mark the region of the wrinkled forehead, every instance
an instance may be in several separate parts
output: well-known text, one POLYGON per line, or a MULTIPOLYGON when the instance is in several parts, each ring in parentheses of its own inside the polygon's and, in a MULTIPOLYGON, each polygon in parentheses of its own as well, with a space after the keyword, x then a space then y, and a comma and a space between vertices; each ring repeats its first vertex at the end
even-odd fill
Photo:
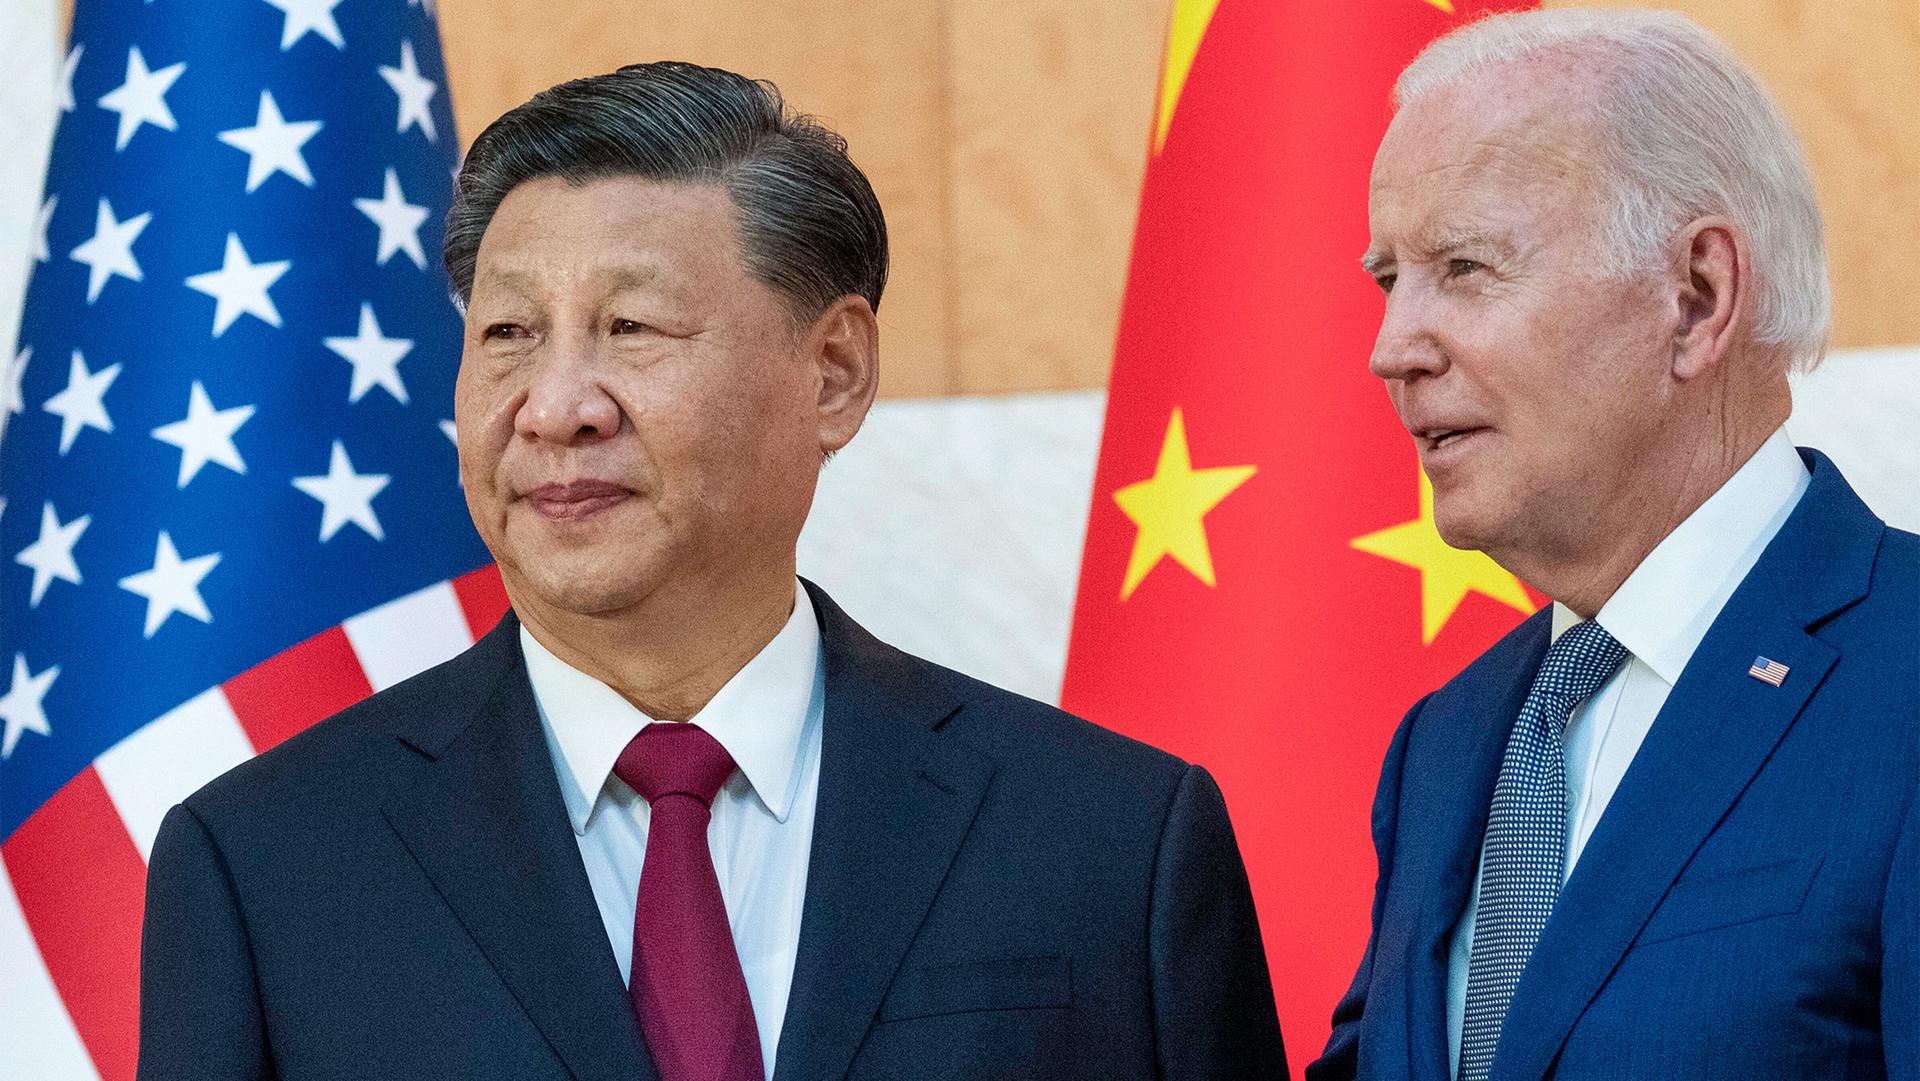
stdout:
POLYGON ((721 276, 736 264, 737 235, 733 204, 724 187, 621 175, 575 181, 553 174, 519 183, 504 197, 489 220, 476 254, 475 286, 516 286, 531 292, 578 283, 574 279, 604 280, 615 285, 637 285, 709 274, 721 276))
POLYGON ((1601 138, 1588 79, 1566 79, 1532 65, 1520 64, 1474 76, 1409 103, 1396 114, 1376 156, 1369 184, 1369 216, 1376 242, 1391 238, 1413 242, 1425 231, 1458 228, 1461 220, 1514 219, 1533 209, 1563 225, 1571 214, 1596 209, 1601 138))

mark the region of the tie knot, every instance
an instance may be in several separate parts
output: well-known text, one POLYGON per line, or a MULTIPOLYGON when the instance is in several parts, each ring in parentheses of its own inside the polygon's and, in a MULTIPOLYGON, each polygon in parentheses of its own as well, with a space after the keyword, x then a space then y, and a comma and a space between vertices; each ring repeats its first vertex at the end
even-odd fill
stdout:
POLYGON ((726 749, 706 731, 690 723, 654 723, 643 728, 621 752, 614 767, 614 774, 651 804, 664 795, 689 795, 708 807, 736 765, 726 749))
POLYGON ((1535 684, 1536 688, 1576 704, 1590 696, 1612 675, 1627 655, 1627 650, 1595 621, 1587 620, 1568 629, 1549 647, 1535 684))

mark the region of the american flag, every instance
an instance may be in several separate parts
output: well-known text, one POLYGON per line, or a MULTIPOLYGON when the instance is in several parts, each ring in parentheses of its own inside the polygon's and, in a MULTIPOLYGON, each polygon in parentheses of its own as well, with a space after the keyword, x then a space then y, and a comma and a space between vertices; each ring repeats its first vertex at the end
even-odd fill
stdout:
POLYGON ((1776 687, 1780 687, 1790 670, 1788 666, 1760 655, 1749 669, 1749 675, 1776 687))
POLYGON ((403 0, 78 0, 18 349, 0 382, 0 834, 0 1076, 27 1081, 133 1077, 136 1049, 138 950, 146 856, 165 810, 214 776, 331 712, 461 650, 498 617, 505 599, 463 507, 452 437, 452 385, 461 328, 436 256, 458 150, 432 11, 403 0))

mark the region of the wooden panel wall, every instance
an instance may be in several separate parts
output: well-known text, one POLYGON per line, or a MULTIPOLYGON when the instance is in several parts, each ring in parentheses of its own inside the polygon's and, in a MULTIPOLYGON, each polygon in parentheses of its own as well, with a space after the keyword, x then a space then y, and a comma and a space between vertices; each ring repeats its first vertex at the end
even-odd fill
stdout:
POLYGON ((1106 375, 1134 217, 1168 0, 847 0, 832 4, 794 0, 579 0, 440 0, 438 7, 460 131, 468 139, 494 117, 549 84, 640 60, 680 57, 774 80, 797 108, 819 115, 848 138, 854 158, 868 173, 888 215, 894 270, 882 308, 882 394, 898 397, 1103 385, 1106 375))
POLYGON ((895 269, 881 308, 886 394, 913 396, 950 393, 957 380, 949 334, 948 144, 947 6, 937 0, 885 0, 844 6, 844 14, 821 17, 822 5, 802 0, 443 0, 437 5, 458 127, 467 140, 494 118, 548 85, 633 62, 661 59, 692 60, 775 81, 795 108, 816 114, 848 138, 854 158, 869 175, 888 217, 895 269))
MULTIPOLYGON (((899 397, 1101 386, 1105 381, 1124 279, 1168 0, 593 0, 440 0, 438 8, 462 136, 549 84, 638 60, 681 57, 775 80, 797 107, 821 116, 847 136, 888 212, 895 270, 883 307, 883 394, 899 397)), ((1680 0, 1672 4, 1721 34, 1775 92, 1807 145, 1828 217, 1836 292, 1835 341, 1840 346, 1920 343, 1920 299, 1906 274, 1920 226, 1920 5, 1903 0, 1680 0)))

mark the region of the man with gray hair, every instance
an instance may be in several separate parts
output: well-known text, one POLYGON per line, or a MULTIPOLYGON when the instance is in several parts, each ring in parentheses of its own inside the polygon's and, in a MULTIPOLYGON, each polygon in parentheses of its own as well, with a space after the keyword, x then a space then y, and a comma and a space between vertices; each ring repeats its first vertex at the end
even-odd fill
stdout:
POLYGON ((216 780, 169 813, 153 848, 144 932, 139 1075, 145 1081, 333 1078, 696 1081, 1069 1078, 1284 1079, 1286 1068, 1250 890, 1219 790, 1201 768, 882 645, 795 570, 795 545, 824 459, 856 435, 874 395, 887 234, 878 201, 837 134, 786 110, 773 86, 714 69, 660 62, 554 87, 481 133, 459 174, 445 257, 466 316, 465 347, 456 387, 457 444, 469 509, 500 570, 514 611, 468 653, 375 696, 216 780))
POLYGON ((1406 715, 1388 750, 1372 816, 1379 866, 1370 942, 1311 1079, 1920 1079, 1920 537, 1889 528, 1861 504, 1829 459, 1788 442, 1789 371, 1818 363, 1829 323, 1822 229, 1807 171, 1790 130, 1762 88, 1715 39, 1677 14, 1559 10, 1491 17, 1433 43, 1403 74, 1370 182, 1367 268, 1387 297, 1372 362, 1423 460, 1442 537, 1483 552, 1555 600, 1406 715))

